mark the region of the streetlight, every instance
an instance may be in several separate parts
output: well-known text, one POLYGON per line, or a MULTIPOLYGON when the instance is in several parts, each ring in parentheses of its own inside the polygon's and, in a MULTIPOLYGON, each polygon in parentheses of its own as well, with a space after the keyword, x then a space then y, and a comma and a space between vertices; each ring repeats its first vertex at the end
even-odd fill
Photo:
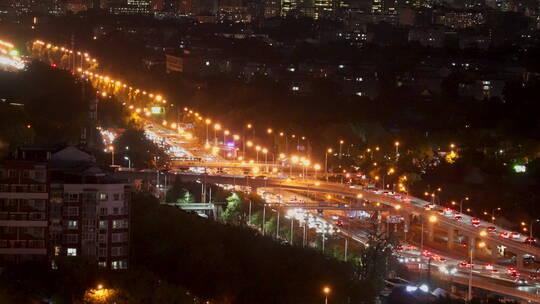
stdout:
POLYGON ((259 151, 261 150, 261 147, 258 145, 255 147, 256 151, 256 160, 257 164, 259 159, 258 158, 259 151))
POLYGON ((397 140, 394 144, 396 149, 396 160, 399 156, 399 146, 400 144, 397 140))
POLYGON ((206 119, 205 121, 206 127, 206 143, 208 143, 208 127, 211 123, 211 120, 210 119, 206 119))
POLYGON ((228 130, 224 130, 223 137, 223 143, 225 146, 226 142, 226 135, 227 137, 230 133, 230 131, 228 130))
POLYGON ((315 164, 314 167, 315 173, 315 177, 313 178, 317 179, 317 171, 321 169, 321 166, 319 164, 315 164))
MULTIPOLYGON (((540 222, 540 219, 534 219, 536 220, 531 220, 529 228, 529 237, 532 238, 533 236, 533 224, 536 223, 540 222)), ((521 225, 524 226, 527 224, 525 222, 521 222, 521 225)), ((526 229, 525 227, 524 230, 526 229)))
POLYGON ((214 126, 214 133, 215 141, 215 145, 218 145, 217 136, 217 131, 220 130, 221 130, 221 125, 218 123, 217 122, 214 126))
POLYGON ((344 140, 340 140, 339 143, 339 156, 340 160, 342 156, 342 145, 344 144, 344 140))
POLYGON ((284 132, 280 132, 279 135, 279 136, 284 138, 285 142, 285 152, 288 153, 288 139, 284 132))
POLYGON ((111 153, 111 166, 114 166, 114 146, 110 145, 108 148, 108 149, 111 153))
POLYGON ((334 151, 330 148, 328 148, 325 153, 325 172, 326 180, 328 183, 328 154, 333 152, 334 151))
MULTIPOLYGON (((502 208, 498 207, 491 210, 491 219, 493 224, 495 220, 495 215, 494 217, 495 211, 500 211, 501 209, 502 208)), ((485 211, 484 210, 484 215, 488 215, 489 214, 485 211)))
MULTIPOLYGON (((470 252, 469 272, 468 291, 468 301, 470 302, 472 298, 472 280, 473 260, 473 249, 475 246, 474 242, 474 238, 473 238, 470 245, 471 245, 470 248, 469 252, 470 252)), ((484 248, 486 245, 487 244, 483 241, 481 241, 478 245, 479 248, 484 248)))
POLYGON ((466 197, 460 200, 460 213, 463 214, 462 205, 462 204, 464 200, 468 201, 469 199, 469 197, 466 197))
POLYGON ((329 303, 328 302, 328 297, 331 291, 330 287, 326 286, 323 288, 323 292, 325 296, 325 304, 329 303))
POLYGON ((264 153, 265 159, 265 169, 267 173, 268 171, 267 155, 268 152, 267 148, 263 148, 262 151, 263 155, 264 153))
POLYGON ((131 162, 129 157, 128 156, 124 156, 124 159, 128 161, 128 169, 131 169, 131 162))

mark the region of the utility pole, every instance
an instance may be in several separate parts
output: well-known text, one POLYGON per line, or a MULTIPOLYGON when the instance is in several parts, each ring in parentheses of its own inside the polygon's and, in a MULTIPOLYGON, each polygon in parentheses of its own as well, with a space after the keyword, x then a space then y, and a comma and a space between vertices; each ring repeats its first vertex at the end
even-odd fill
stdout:
POLYGON ((276 239, 279 239, 279 228, 280 218, 279 207, 277 210, 277 224, 276 235, 276 239))
POLYGON ((248 224, 251 225, 251 217, 252 203, 250 199, 249 201, 249 209, 248 213, 249 211, 248 216, 248 224))

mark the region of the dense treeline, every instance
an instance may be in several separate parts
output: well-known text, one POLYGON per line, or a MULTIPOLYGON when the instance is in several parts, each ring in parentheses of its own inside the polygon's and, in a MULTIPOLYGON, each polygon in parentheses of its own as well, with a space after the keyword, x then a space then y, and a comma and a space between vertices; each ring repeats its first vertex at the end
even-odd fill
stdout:
POLYGON ((133 263, 148 268, 170 282, 183 285, 198 295, 217 299, 221 303, 314 303, 322 300, 321 288, 326 285, 332 286, 332 303, 365 303, 373 301, 374 290, 370 282, 360 280, 360 272, 353 265, 328 258, 315 251, 293 247, 276 243, 269 237, 263 237, 254 230, 237 226, 219 224, 180 211, 172 207, 159 205, 157 200, 144 194, 136 195, 133 201, 133 263))

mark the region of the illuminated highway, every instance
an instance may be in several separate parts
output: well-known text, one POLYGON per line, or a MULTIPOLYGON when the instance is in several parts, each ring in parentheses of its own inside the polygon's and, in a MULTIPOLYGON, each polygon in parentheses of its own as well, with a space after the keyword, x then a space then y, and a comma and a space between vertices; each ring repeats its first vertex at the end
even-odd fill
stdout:
MULTIPOLYGON (((172 169, 185 180, 198 180, 203 178, 208 183, 248 186, 254 188, 264 188, 275 195, 284 190, 317 193, 324 195, 341 196, 356 200, 355 204, 362 202, 372 202, 371 211, 378 209, 383 212, 402 215, 406 219, 413 217, 432 220, 433 225, 451 231, 451 236, 456 231, 468 237, 473 247, 489 247, 493 252, 499 246, 515 254, 519 270, 527 272, 523 265, 523 255, 540 256, 540 249, 525 242, 528 238, 516 232, 506 230, 491 223, 449 210, 424 200, 401 193, 328 182, 316 178, 322 167, 307 157, 283 154, 275 155, 268 149, 247 138, 242 138, 231 130, 191 109, 185 108, 172 110, 182 112, 183 120, 173 122, 165 120, 160 114, 166 109, 174 108, 162 95, 131 86, 127 83, 98 72, 96 60, 86 53, 52 45, 41 41, 35 41, 33 45, 36 57, 43 59, 45 53, 49 61, 57 53, 79 55, 81 60, 80 67, 67 66, 61 61, 54 63, 65 68, 75 68, 74 73, 92 82, 102 99, 113 95, 130 111, 131 115, 143 125, 148 138, 165 149, 172 159, 172 169)), ((536 293, 536 287, 525 290, 516 288, 514 281, 506 272, 507 267, 494 265, 493 269, 486 270, 473 266, 473 286, 536 302, 540 300, 536 293)), ((452 275, 454 281, 462 283, 469 278, 463 275, 468 272, 469 268, 462 269, 458 265, 465 259, 454 256, 453 251, 448 249, 436 254, 440 261, 433 261, 433 265, 442 269, 441 275, 448 275, 448 269, 457 269, 452 275)), ((365 232, 361 231, 361 224, 353 224, 357 229, 339 231, 358 241, 365 240, 365 232)), ((412 258, 417 257, 423 253, 413 250, 402 254, 412 258)), ((332 219, 327 217, 330 213, 325 211, 324 220, 328 223, 332 223, 332 219)), ((111 136, 110 146, 114 145, 114 136, 111 136)), ((423 260, 434 258, 432 256, 423 256, 423 260)), ((425 249, 429 248, 429 241, 426 240, 425 249)), ((429 254, 433 255, 437 248, 429 254)))

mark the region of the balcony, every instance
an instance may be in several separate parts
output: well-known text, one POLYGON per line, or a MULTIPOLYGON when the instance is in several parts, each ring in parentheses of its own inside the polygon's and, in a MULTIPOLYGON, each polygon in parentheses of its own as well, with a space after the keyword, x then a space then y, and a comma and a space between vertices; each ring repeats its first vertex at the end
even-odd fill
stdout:
POLYGON ((43 240, 11 240, 1 239, 0 242, 0 248, 23 248, 38 249, 45 248, 45 241, 43 240))
POLYGON ((0 212, 0 226, 13 227, 47 227, 47 218, 45 212, 0 212))
POLYGON ((31 254, 42 255, 47 254, 47 248, 45 248, 45 241, 41 240, 42 241, 24 241, 16 240, 18 241, 12 240, 0 240, 0 254, 31 254))

